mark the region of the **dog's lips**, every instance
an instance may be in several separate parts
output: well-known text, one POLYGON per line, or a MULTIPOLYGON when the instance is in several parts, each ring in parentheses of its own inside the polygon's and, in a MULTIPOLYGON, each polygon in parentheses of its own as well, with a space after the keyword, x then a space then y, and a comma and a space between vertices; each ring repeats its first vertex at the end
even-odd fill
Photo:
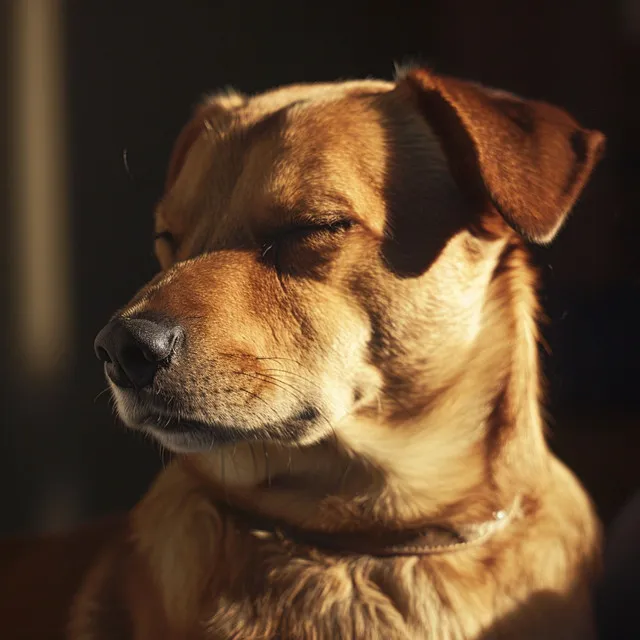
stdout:
POLYGON ((142 413, 134 418, 132 426, 149 432, 154 435, 159 434, 174 436, 201 436, 206 433, 209 439, 218 442, 222 442, 228 439, 227 433, 238 431, 251 431, 248 428, 233 426, 217 421, 211 421, 207 422, 182 416, 178 417, 167 412, 151 409, 142 413))
POLYGON ((254 413, 244 420, 240 409, 230 422, 226 419, 218 420, 216 416, 201 418, 197 418, 185 411, 178 412, 172 407, 167 406, 161 396, 149 390, 136 390, 120 387, 111 383, 119 414, 123 422, 130 428, 146 432, 166 447, 177 452, 187 452, 207 450, 220 445, 247 442, 271 441, 286 444, 298 444, 317 440, 322 434, 318 432, 318 425, 323 412, 311 404, 306 404, 277 422, 259 419, 254 413))
POLYGON ((314 407, 308 407, 280 423, 265 423, 259 426, 244 426, 216 421, 204 421, 171 415, 163 412, 149 411, 129 421, 130 426, 146 431, 168 448, 179 452, 203 450, 226 444, 237 444, 243 442, 257 442, 266 440, 285 443, 298 442, 307 437, 320 414, 314 407))
POLYGON ((172 416, 150 413, 143 418, 139 420, 139 427, 154 437, 170 449, 178 451, 192 451, 208 449, 214 446, 237 442, 241 440, 247 440, 252 430, 233 427, 220 423, 209 423, 188 419, 178 419, 172 416))

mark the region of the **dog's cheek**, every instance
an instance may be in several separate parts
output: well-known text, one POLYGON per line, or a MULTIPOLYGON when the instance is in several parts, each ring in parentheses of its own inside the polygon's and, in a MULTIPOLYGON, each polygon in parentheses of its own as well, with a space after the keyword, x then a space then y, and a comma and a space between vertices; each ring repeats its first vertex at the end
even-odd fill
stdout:
MULTIPOLYGON (((376 384, 375 375, 372 375, 368 355, 368 346, 371 334, 368 318, 359 305, 359 301, 347 291, 338 288, 326 287, 322 305, 314 305, 309 317, 315 326, 315 344, 310 345, 314 355, 314 366, 323 401, 333 420, 338 420, 353 409, 354 404, 365 394, 371 394, 372 385, 376 384)), ((309 306, 313 304, 314 299, 310 297, 309 306)))
POLYGON ((325 281, 329 280, 340 252, 340 246, 336 241, 330 242, 326 240, 320 241, 311 239, 304 242, 299 242, 289 247, 284 246, 278 251, 277 268, 283 276, 297 279, 304 278, 316 281, 325 281))

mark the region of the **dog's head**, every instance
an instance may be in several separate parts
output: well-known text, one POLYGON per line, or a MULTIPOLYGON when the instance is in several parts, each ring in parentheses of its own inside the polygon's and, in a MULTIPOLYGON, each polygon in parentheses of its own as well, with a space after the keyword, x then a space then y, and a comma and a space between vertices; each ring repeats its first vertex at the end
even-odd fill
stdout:
POLYGON ((157 208, 155 248, 162 270, 99 334, 96 343, 124 422, 145 430, 175 451, 201 450, 228 442, 273 441, 299 446, 341 436, 355 449, 363 435, 354 433, 354 419, 364 429, 396 429, 419 418, 481 361, 474 384, 457 392, 467 398, 496 387, 500 364, 512 346, 505 337, 513 318, 493 304, 490 290, 506 248, 521 236, 535 242, 551 241, 587 180, 604 140, 601 134, 583 129, 561 109, 415 69, 394 83, 367 81, 282 88, 250 99, 236 94, 217 95, 204 103, 178 139, 170 165, 165 193, 157 208))

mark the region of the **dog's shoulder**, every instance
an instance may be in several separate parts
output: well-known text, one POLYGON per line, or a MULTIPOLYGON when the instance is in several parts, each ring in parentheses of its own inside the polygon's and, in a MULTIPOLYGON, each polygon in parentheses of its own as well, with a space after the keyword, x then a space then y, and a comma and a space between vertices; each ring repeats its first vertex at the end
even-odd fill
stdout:
MULTIPOLYGON (((160 575, 157 570, 164 567, 156 564, 159 556, 168 561, 179 546, 160 521, 150 518, 141 526, 139 512, 159 492, 152 490, 134 511, 130 513, 120 528, 103 547, 87 573, 71 607, 68 637, 72 640, 107 640, 148 639, 161 640, 173 638, 172 629, 165 613, 162 597, 168 575, 160 575), (147 539, 154 530, 157 534, 152 543, 147 539), (163 535, 168 533, 169 537, 166 541, 167 545, 162 545, 163 535)), ((182 523, 184 518, 169 519, 166 523, 182 523)), ((155 483, 162 485, 164 473, 155 483)), ((178 588, 172 593, 181 593, 178 588)), ((175 504, 168 500, 167 505, 175 504)))
POLYGON ((125 540, 119 536, 107 545, 98 556, 85 577, 84 581, 72 604, 69 625, 69 637, 73 640, 105 640, 133 638, 133 624, 123 592, 120 588, 124 573, 125 540))

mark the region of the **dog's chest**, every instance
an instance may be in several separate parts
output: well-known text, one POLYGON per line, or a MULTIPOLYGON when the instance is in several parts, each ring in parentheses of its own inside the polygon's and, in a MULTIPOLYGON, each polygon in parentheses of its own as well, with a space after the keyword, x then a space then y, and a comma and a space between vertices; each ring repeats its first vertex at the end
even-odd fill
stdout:
POLYGON ((583 595, 572 595, 573 603, 565 601, 567 585, 575 582, 578 557, 572 558, 571 547, 539 533, 532 544, 526 531, 520 536, 505 532, 506 539, 496 539, 494 544, 463 552, 425 557, 376 559, 363 556, 340 557, 290 545, 246 531, 220 513, 205 495, 197 491, 185 491, 168 478, 159 482, 158 501, 148 496, 137 521, 146 529, 137 539, 159 593, 161 606, 177 638, 194 640, 233 639, 324 639, 453 640, 505 638, 579 638, 573 631, 578 622, 575 613, 586 609, 576 605, 583 595), (529 549, 535 549, 534 557, 529 557, 529 549))
MULTIPOLYGON (((190 584, 165 584, 164 603, 176 629, 182 628, 195 640, 241 639, 352 640, 459 640, 482 637, 482 630, 490 628, 492 620, 504 615, 520 594, 503 598, 494 580, 489 575, 482 586, 472 579, 466 568, 452 570, 447 561, 412 558, 386 559, 333 557, 306 550, 284 548, 280 542, 266 540, 223 526, 217 548, 207 561, 200 559, 199 568, 209 567, 206 575, 190 584)), ((174 567, 181 561, 173 550, 174 567)))

